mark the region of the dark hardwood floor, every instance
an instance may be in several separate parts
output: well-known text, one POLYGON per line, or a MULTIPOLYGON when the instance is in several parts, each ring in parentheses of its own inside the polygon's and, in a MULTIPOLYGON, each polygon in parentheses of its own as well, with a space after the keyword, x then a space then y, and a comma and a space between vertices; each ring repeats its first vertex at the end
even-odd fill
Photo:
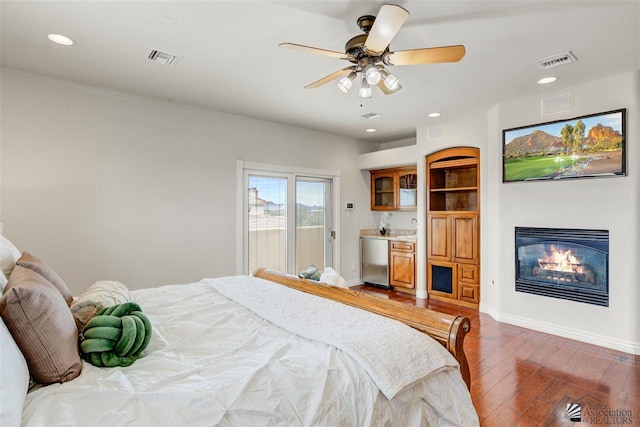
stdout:
POLYGON ((465 351, 469 361, 471 373, 471 395, 482 425, 487 427, 518 426, 627 425, 640 426, 640 357, 625 353, 498 322, 486 314, 456 305, 417 299, 410 295, 364 286, 352 288, 377 294, 382 297, 454 315, 461 315, 471 318, 472 329, 465 339, 465 351), (571 422, 567 413, 567 404, 580 403, 583 422, 571 422))

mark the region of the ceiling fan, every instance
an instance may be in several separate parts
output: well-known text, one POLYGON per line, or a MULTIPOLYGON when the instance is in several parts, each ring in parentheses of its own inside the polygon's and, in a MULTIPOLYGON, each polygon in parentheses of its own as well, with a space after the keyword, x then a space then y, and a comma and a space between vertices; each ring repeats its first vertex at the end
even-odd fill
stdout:
POLYGON ((306 89, 316 88, 337 79, 339 88, 346 93, 350 90, 356 77, 361 73, 361 87, 359 91, 359 98, 372 98, 371 86, 376 84, 385 95, 393 94, 402 88, 398 78, 389 72, 384 66, 456 62, 462 59, 465 54, 465 47, 461 45, 405 50, 393 52, 389 50, 389 44, 409 16, 409 12, 400 6, 391 4, 386 4, 381 6, 377 16, 365 15, 358 18, 357 24, 364 33, 352 38, 345 44, 345 53, 291 43, 281 43, 279 46, 283 47, 346 60, 354 64, 326 76, 306 86, 306 89))

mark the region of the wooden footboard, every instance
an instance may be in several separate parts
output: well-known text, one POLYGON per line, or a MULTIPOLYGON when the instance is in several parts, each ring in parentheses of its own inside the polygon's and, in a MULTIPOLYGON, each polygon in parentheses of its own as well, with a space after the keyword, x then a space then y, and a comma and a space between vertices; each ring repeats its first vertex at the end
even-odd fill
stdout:
POLYGON ((470 388, 470 376, 469 365, 463 347, 464 337, 470 329, 470 320, 466 317, 450 315, 370 295, 365 293, 344 288, 326 285, 289 275, 276 271, 258 267, 253 276, 281 284, 301 291, 330 299, 377 314, 400 321, 430 336, 442 344, 456 359, 459 363, 462 376, 466 384, 470 388))

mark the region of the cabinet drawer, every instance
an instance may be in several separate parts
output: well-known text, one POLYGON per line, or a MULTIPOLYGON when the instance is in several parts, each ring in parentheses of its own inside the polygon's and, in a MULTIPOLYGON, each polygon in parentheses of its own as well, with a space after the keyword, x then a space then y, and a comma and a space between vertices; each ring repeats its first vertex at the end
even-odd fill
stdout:
POLYGON ((414 252, 415 248, 415 244, 410 242, 400 241, 391 241, 391 250, 397 251, 410 252, 414 252))
POLYGON ((465 264, 458 264, 458 281, 467 283, 472 284, 479 284, 479 269, 477 265, 465 264))
POLYGON ((458 296, 459 300, 464 301, 475 303, 479 303, 479 286, 475 285, 460 283, 459 286, 459 292, 458 296))

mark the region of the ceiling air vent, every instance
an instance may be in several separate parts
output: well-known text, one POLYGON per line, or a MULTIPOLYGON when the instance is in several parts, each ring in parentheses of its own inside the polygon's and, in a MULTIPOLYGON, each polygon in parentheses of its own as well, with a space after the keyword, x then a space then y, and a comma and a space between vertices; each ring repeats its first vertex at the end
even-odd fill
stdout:
POLYGON ((567 51, 567 52, 555 55, 536 61, 539 67, 543 69, 548 69, 574 62, 578 60, 571 51, 567 51))
POLYGON ((147 59, 154 61, 154 62, 166 65, 176 65, 181 58, 181 56, 175 55, 165 52, 160 51, 155 49, 150 49, 147 54, 147 59))
POLYGON ((363 118, 368 119, 372 119, 377 118, 381 116, 382 116, 382 114, 374 112, 369 112, 371 113, 367 113, 360 116, 363 118))

